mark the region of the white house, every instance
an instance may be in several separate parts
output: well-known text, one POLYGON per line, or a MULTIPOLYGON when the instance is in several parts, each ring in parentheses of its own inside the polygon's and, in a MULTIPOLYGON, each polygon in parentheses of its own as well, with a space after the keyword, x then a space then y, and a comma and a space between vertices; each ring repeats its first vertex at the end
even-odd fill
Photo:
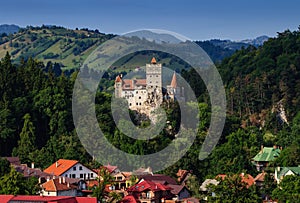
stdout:
POLYGON ((71 178, 77 178, 85 180, 94 179, 96 179, 97 175, 94 171, 88 168, 77 161, 76 160, 72 160, 60 159, 54 163, 46 169, 45 168, 44 172, 57 176, 61 176, 71 178))

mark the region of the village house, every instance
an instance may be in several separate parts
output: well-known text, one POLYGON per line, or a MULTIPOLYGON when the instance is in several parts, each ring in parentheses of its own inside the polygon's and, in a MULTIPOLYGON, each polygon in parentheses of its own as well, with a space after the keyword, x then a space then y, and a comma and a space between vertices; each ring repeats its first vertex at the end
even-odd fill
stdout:
POLYGON ((144 181, 150 181, 152 182, 161 184, 170 188, 171 188, 171 191, 170 191, 173 196, 172 200, 179 201, 183 199, 188 198, 190 197, 190 193, 188 189, 187 189, 185 185, 180 185, 172 178, 168 176, 161 174, 150 174, 152 175, 148 175, 140 176, 138 183, 140 183, 144 181))
POLYGON ((87 190, 87 185, 85 181, 81 179, 77 179, 64 177, 57 177, 55 178, 50 180, 42 184, 41 185, 41 189, 40 194, 44 196, 83 196, 83 191, 87 190))
POLYGON ((283 148, 279 148, 275 145, 272 147, 261 147, 261 151, 253 158, 253 161, 256 167, 257 171, 261 171, 265 169, 271 161, 273 161, 279 156, 282 149, 283 148))
POLYGON ((78 162, 79 161, 73 160, 60 159, 54 163, 46 169, 45 168, 44 172, 57 176, 60 176, 72 178, 77 178, 85 180, 94 179, 96 179, 97 175, 97 173, 78 162))
POLYGON ((137 200, 142 203, 160 203, 167 199, 171 199, 173 196, 171 192, 171 188, 167 186, 160 183, 155 183, 151 181, 150 181, 145 180, 127 189, 128 194, 132 196, 137 200))
POLYGON ((295 175, 300 176, 300 166, 296 167, 276 167, 275 170, 275 179, 277 183, 278 185, 284 177, 288 175, 295 175))

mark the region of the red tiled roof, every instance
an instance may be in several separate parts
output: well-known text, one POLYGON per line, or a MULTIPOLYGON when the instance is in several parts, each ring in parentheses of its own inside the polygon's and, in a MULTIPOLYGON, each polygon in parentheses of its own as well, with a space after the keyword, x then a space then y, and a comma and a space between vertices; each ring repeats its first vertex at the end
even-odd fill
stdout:
POLYGON ((63 177, 61 177, 60 181, 59 178, 50 180, 46 182, 43 184, 42 185, 42 189, 43 187, 45 191, 65 191, 70 190, 78 188, 77 187, 69 183, 69 185, 67 182, 63 182, 63 177), (61 184, 60 182, 61 179, 61 184))
POLYGON ((53 174, 59 176, 61 175, 72 167, 78 163, 78 161, 74 160, 59 159, 58 161, 54 163, 46 169, 43 171, 50 174, 53 174))
POLYGON ((171 193, 175 195, 177 195, 186 187, 183 185, 168 185, 171 189, 172 187, 171 193))
POLYGON ((9 161, 11 163, 9 164, 16 165, 20 165, 21 163, 19 157, 2 157, 5 159, 9 161))
POLYGON ((177 185, 177 183, 174 179, 169 176, 168 176, 161 174, 155 174, 151 175, 144 175, 139 178, 142 179, 147 180, 149 181, 162 183, 169 184, 177 185))
POLYGON ((66 196, 46 196, 30 195, 19 195, 14 197, 10 200, 17 201, 34 201, 49 202, 61 200, 74 200, 72 201, 68 201, 71 203, 76 203, 76 199, 74 197, 66 196))
POLYGON ((40 177, 42 178, 51 177, 54 175, 41 171, 41 169, 37 168, 31 168, 26 165, 22 165, 24 164, 20 165, 13 165, 13 166, 17 172, 21 173, 25 176, 23 177, 40 177))
POLYGON ((137 85, 146 86, 147 84, 147 80, 145 79, 135 79, 136 86, 137 85))
POLYGON ((113 166, 109 164, 102 166, 104 167, 111 173, 117 169, 118 167, 117 166, 113 166))
POLYGON ((134 89, 133 84, 133 80, 129 79, 124 79, 123 82, 122 89, 129 90, 133 90, 134 89))
POLYGON ((75 197, 77 201, 77 203, 97 203, 97 198, 93 197, 75 197))
POLYGON ((147 190, 156 191, 164 191, 173 189, 169 187, 159 183, 155 183, 151 181, 149 181, 145 180, 141 182, 127 189, 129 190, 126 191, 133 192, 142 192, 147 190))
POLYGON ((134 196, 130 195, 128 195, 124 197, 120 202, 121 203, 139 203, 140 201, 135 199, 134 196))
POLYGON ((13 195, 0 195, 0 197, 1 203, 7 203, 15 196, 13 195))
MULTIPOLYGON (((245 174, 241 173, 240 176, 242 178, 242 182, 246 183, 247 185, 247 187, 249 187, 253 185, 255 181, 253 177, 249 174, 245 174)), ((221 174, 217 176, 217 178, 221 178, 223 180, 225 179, 227 175, 223 174, 221 174)))

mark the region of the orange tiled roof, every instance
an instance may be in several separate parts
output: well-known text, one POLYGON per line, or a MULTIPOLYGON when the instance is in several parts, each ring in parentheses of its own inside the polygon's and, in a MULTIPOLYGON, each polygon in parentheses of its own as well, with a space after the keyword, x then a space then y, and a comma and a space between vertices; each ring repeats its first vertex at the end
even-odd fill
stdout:
POLYGON ((116 78, 115 82, 121 82, 121 80, 122 80, 120 75, 119 74, 116 78))
POLYGON ((76 189, 76 186, 75 186, 71 184, 66 183, 68 182, 63 182, 63 180, 61 180, 61 183, 59 179, 52 179, 48 181, 43 184, 42 183, 42 188, 46 191, 68 191, 66 190, 76 189))
POLYGON ((255 179, 255 183, 257 181, 263 182, 266 174, 265 172, 259 174, 255 177, 254 181, 255 179))
POLYGON ((54 163, 46 169, 45 168, 44 172, 47 173, 59 176, 61 175, 72 167, 78 163, 78 161, 74 160, 59 159, 58 161, 54 163))
POLYGON ((177 81, 176 74, 175 71, 172 78, 171 85, 170 86, 174 88, 178 87, 177 86, 177 81))
MULTIPOLYGON (((255 181, 253 177, 249 174, 242 174, 244 173, 240 174, 241 179, 242 177, 242 182, 246 183, 247 185, 247 187, 249 187, 253 185, 255 181)), ((217 178, 221 178, 223 180, 225 179, 227 175, 223 174, 221 174, 217 176, 217 178)))
POLYGON ((151 64, 156 64, 157 62, 154 56, 151 61, 151 64))

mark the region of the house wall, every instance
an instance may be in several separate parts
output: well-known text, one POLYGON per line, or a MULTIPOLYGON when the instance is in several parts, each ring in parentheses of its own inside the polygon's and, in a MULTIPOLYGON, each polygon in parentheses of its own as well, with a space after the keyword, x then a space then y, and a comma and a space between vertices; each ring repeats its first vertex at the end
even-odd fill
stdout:
POLYGON ((184 188, 178 195, 178 200, 182 200, 183 199, 191 197, 190 196, 190 194, 186 188, 184 188))
POLYGON ((63 191, 59 191, 57 192, 57 196, 71 196, 75 197, 77 194, 77 190, 76 189, 72 189, 72 190, 63 191))
POLYGON ((58 196, 56 191, 48 191, 50 192, 43 190, 41 192, 42 197, 43 196, 58 196))
POLYGON ((67 171, 60 176, 62 176, 72 178, 77 178, 85 180, 92 179, 96 179, 97 175, 94 171, 91 170, 79 163, 76 164, 76 165, 72 167, 67 171), (82 170, 80 170, 80 167, 82 167, 82 170), (74 169, 75 166, 75 171, 74 169))

